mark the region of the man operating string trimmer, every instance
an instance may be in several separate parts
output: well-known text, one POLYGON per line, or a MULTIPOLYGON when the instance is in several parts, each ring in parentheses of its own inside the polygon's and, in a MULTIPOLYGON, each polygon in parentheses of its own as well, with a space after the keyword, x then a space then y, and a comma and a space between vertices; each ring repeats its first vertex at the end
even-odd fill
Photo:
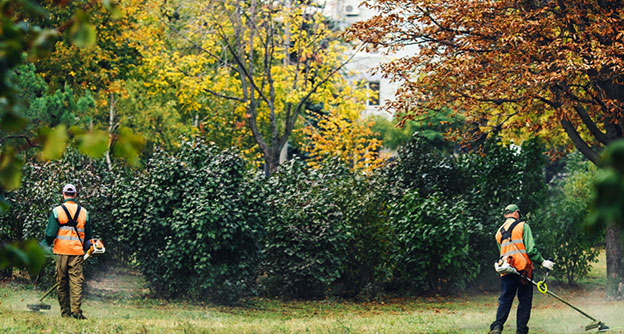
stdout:
MULTIPOLYGON (((505 222, 496 234, 496 238, 500 252, 501 260, 506 261, 521 274, 528 278, 532 279, 533 263, 539 263, 550 271, 554 267, 554 262, 544 259, 536 247, 530 227, 524 222, 520 222, 520 214, 518 206, 510 203, 504 210, 505 222)), ((528 323, 532 307, 533 285, 519 275, 510 273, 503 273, 497 269, 501 274, 501 293, 498 300, 498 307, 495 320, 490 327, 490 334, 500 334, 510 311, 514 297, 517 291, 519 303, 517 309, 517 334, 528 334, 528 323)))
POLYGON ((83 272, 83 257, 85 253, 84 249, 89 247, 84 243, 92 238, 92 231, 87 210, 76 203, 77 190, 73 184, 66 184, 62 191, 64 202, 52 210, 45 233, 47 244, 53 246, 53 252, 56 256, 57 280, 58 288, 57 292, 62 317, 72 317, 78 319, 86 319, 81 310, 84 277, 83 272))

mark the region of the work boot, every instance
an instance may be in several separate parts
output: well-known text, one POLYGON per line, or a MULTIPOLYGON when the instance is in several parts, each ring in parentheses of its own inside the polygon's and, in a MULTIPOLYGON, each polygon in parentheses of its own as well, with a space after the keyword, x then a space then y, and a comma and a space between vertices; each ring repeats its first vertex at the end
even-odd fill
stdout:
POLYGON ((76 319, 82 320, 86 320, 87 318, 81 313, 77 313, 79 314, 74 313, 73 315, 72 313, 72 317, 76 319))
POLYGON ((502 332, 502 327, 497 325, 498 326, 493 326, 495 327, 490 330, 489 334, 501 334, 502 332))

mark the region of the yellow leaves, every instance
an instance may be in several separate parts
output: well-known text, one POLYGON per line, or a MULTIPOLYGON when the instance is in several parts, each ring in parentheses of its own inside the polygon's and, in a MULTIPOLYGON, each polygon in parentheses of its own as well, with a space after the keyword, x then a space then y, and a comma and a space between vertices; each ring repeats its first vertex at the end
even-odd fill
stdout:
POLYGON ((349 165, 352 170, 358 170, 369 172, 376 168, 383 162, 383 158, 378 154, 381 147, 381 142, 373 136, 370 122, 366 122, 361 120, 348 120, 337 115, 329 115, 331 116, 321 118, 318 123, 316 128, 309 124, 303 131, 308 138, 308 143, 303 149, 309 153, 312 159, 311 166, 317 166, 322 161, 329 157, 337 157, 344 162, 349 165))
POLYGON ((337 157, 350 166, 351 170, 371 171, 379 166, 385 159, 379 153, 382 147, 381 141, 377 139, 371 129, 374 124, 374 120, 366 120, 361 117, 361 113, 365 107, 366 93, 364 89, 359 89, 350 82, 337 80, 333 85, 342 93, 335 95, 328 91, 321 92, 320 96, 325 106, 331 107, 327 115, 309 117, 316 117, 315 122, 308 122, 303 130, 306 140, 304 150, 309 153, 313 161, 311 165, 317 165, 326 158, 337 157))

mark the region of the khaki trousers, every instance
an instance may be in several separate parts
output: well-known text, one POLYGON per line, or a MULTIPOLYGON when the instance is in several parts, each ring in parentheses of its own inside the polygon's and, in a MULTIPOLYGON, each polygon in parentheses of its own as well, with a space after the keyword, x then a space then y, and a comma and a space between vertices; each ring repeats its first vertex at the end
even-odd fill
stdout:
POLYGON ((83 284, 84 280, 83 269, 83 255, 68 255, 56 254, 57 282, 59 283, 57 291, 59 303, 62 315, 81 314, 81 307, 83 292, 83 284))

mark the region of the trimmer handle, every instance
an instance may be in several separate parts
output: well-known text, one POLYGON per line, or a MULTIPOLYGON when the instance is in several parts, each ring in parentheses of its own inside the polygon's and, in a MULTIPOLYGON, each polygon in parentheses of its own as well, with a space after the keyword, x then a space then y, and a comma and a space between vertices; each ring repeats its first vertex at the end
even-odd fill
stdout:
MULTIPOLYGON (((546 271, 544 278, 542 282, 545 282, 547 280, 550 270, 549 268, 544 268, 546 271)), ((554 262, 552 259, 548 259, 549 261, 554 262)))
POLYGON ((101 240, 97 239, 92 239, 88 241, 88 249, 83 258, 85 260, 94 254, 100 254, 105 253, 105 248, 101 240))

